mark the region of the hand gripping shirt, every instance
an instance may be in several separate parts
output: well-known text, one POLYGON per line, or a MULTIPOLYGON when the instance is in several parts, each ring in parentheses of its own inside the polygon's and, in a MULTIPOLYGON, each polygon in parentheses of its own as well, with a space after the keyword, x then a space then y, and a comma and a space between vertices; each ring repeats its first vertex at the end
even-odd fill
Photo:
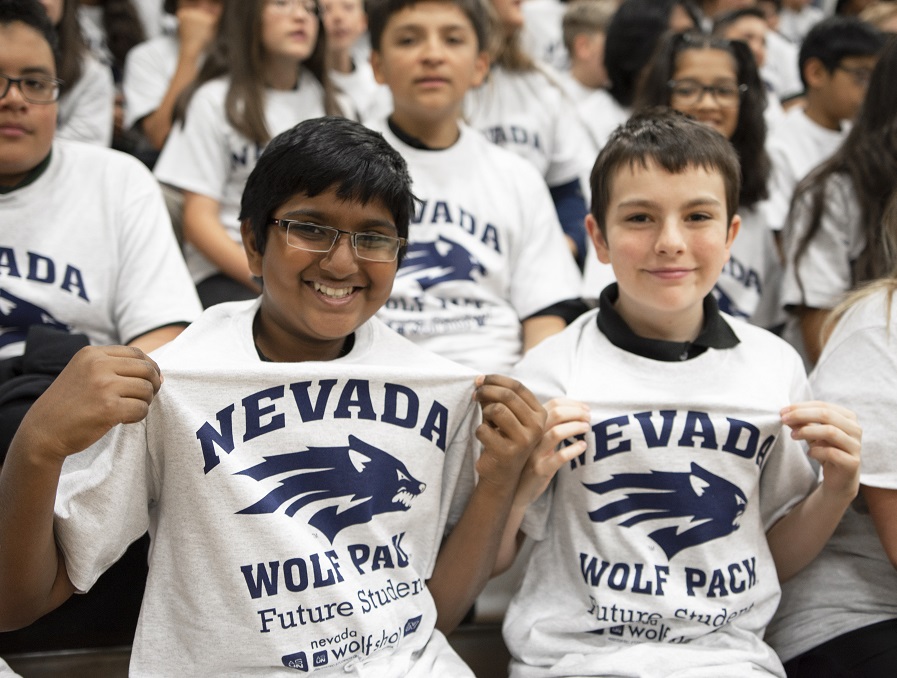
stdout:
POLYGON ((213 306, 173 343, 153 354, 166 378, 143 423, 116 427, 95 446, 67 460, 57 496, 55 529, 71 581, 83 591, 147 528, 152 538, 147 587, 133 648, 131 676, 244 676, 306 673, 316 676, 473 676, 434 629, 436 609, 426 585, 447 528, 456 523, 472 491, 478 410, 472 399, 474 373, 416 347, 372 319, 357 330, 354 346, 346 357, 326 362, 278 363, 260 361, 251 337, 258 300, 213 306))
POLYGON ((587 403, 591 409, 591 431, 585 436, 587 451, 559 469, 552 487, 529 511, 523 528, 537 541, 522 586, 505 617, 504 636, 513 657, 511 676, 624 676, 631 677, 784 675, 780 662, 761 637, 776 607, 780 589, 765 532, 815 485, 815 475, 801 446, 782 427, 779 412, 784 405, 806 399, 808 390, 801 360, 789 346, 768 332, 740 322, 728 322, 741 342, 724 350, 711 348, 688 361, 669 362, 647 359, 614 346, 598 328, 593 310, 528 352, 514 373, 542 401, 564 395, 587 403))

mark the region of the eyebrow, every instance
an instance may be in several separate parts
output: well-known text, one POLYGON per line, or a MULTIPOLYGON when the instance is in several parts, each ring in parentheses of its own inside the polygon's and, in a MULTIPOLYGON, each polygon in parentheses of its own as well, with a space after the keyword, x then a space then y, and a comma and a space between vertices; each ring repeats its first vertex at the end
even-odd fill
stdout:
POLYGON ((46 75, 50 77, 56 77, 54 72, 51 70, 41 66, 30 66, 28 67, 22 68, 19 75, 36 74, 46 75))
MULTIPOLYGON (((322 221, 329 221, 328 215, 322 211, 311 208, 299 208, 290 211, 282 218, 287 219, 304 218, 313 218, 322 221)), ((361 221, 359 226, 363 228, 381 227, 390 229, 397 231, 395 224, 390 220, 374 218, 369 218, 361 221)))
MULTIPOLYGON (((704 206, 717 206, 721 207, 724 204, 718 199, 710 196, 695 198, 681 205, 682 208, 687 209, 704 206)), ((618 203, 617 209, 623 209, 639 207, 644 208, 656 208, 660 204, 652 200, 636 198, 618 203)))

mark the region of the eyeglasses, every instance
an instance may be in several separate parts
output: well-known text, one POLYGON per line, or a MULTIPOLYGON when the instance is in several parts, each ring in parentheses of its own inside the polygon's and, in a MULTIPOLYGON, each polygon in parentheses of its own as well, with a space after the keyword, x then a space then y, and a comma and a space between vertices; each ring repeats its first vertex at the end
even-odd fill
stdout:
POLYGON ((838 64, 835 68, 849 74, 855 84, 860 87, 868 87, 872 76, 872 70, 867 68, 859 67, 850 67, 838 64))
POLYGON ((28 76, 20 78, 16 78, 0 73, 0 99, 5 98, 14 83, 19 90, 23 99, 29 103, 38 104, 51 104, 58 100, 60 93, 60 87, 64 82, 58 79, 44 76, 28 76))
POLYGON ((318 253, 329 253, 341 235, 345 235, 349 237, 355 253, 358 258, 369 261, 382 262, 390 262, 395 260, 399 249, 407 243, 405 239, 381 234, 352 232, 317 224, 285 219, 270 219, 269 224, 278 226, 286 230, 288 245, 301 250, 318 253))
POLYGON ((316 0, 267 0, 267 6, 272 8, 272 10, 279 14, 287 15, 299 8, 303 9, 305 13, 311 16, 317 16, 319 13, 319 8, 316 0))
POLYGON ((668 82, 672 97, 678 100, 683 105, 694 105, 701 101, 705 93, 709 93, 721 108, 733 108, 739 105, 741 96, 749 88, 744 84, 725 84, 705 85, 697 81, 689 79, 682 80, 672 80, 668 82))

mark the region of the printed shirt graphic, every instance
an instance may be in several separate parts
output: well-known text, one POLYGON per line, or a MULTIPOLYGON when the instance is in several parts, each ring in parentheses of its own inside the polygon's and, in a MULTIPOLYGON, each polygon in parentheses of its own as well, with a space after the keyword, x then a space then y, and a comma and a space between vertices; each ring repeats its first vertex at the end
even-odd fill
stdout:
POLYGON ((549 193, 542 179, 525 161, 487 142, 471 128, 462 125, 460 139, 450 148, 439 151, 416 150, 398 140, 384 122, 375 127, 402 155, 408 163, 418 203, 410 227, 408 252, 398 272, 390 298, 378 315, 390 328, 437 353, 478 370, 488 372, 507 372, 522 354, 521 320, 558 302, 578 296, 580 276, 567 247, 549 193))
POLYGON ((132 659, 132 675, 236 675, 292 669, 323 676, 344 674, 361 662, 372 675, 407 675, 435 628, 435 607, 426 585, 447 527, 457 521, 472 489, 477 409, 471 398, 474 373, 410 345, 374 319, 358 330, 351 354, 336 361, 287 364, 259 362, 252 343, 251 326, 258 302, 219 305, 208 311, 176 341, 155 354, 166 380, 145 423, 117 428, 92 449, 68 459, 57 502, 57 530, 73 583, 86 590, 129 541, 149 528, 153 538, 149 580, 132 659), (109 523, 123 528, 110 535, 109 523))
POLYGON ((86 334, 93 344, 120 344, 165 325, 190 321, 201 312, 194 288, 176 244, 158 185, 145 167, 135 159, 118 152, 80 143, 56 140, 49 165, 34 183, 0 196, 0 359, 21 355, 29 326, 40 324, 86 334))
POLYGON ((779 586, 764 532, 815 485, 815 476, 801 447, 781 429, 780 407, 807 398, 806 378, 797 354, 776 336, 742 323, 730 323, 742 342, 731 350, 711 350, 689 361, 670 363, 643 358, 612 346, 596 326, 596 310, 529 352, 514 373, 543 400, 564 394, 590 404, 592 425, 586 452, 560 469, 552 489, 528 511, 524 529, 538 540, 523 585, 506 615, 505 637, 515 658, 512 676, 666 676, 686 668, 727 666, 720 675, 749 675, 757 668, 782 676, 780 663, 760 638, 778 602, 779 586))

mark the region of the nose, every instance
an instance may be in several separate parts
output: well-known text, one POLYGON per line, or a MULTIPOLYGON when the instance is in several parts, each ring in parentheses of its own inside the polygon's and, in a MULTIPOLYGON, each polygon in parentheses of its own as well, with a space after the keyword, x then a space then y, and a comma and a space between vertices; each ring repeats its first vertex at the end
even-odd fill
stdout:
POLYGON ((336 241, 328 252, 321 259, 321 268, 338 275, 340 274, 347 275, 353 272, 358 268, 358 264, 349 234, 345 233, 339 233, 336 241))
POLYGON ((685 246, 684 230, 678 219, 667 219, 663 224, 657 238, 655 245, 655 253, 668 255, 677 254, 684 252, 685 246))
POLYGON ((428 38, 425 43, 423 57, 429 61, 441 61, 444 55, 444 46, 442 41, 439 36, 434 35, 428 38))
POLYGON ((8 81, 6 92, 0 99, 3 104, 23 106, 27 104, 23 96, 19 83, 8 81))

